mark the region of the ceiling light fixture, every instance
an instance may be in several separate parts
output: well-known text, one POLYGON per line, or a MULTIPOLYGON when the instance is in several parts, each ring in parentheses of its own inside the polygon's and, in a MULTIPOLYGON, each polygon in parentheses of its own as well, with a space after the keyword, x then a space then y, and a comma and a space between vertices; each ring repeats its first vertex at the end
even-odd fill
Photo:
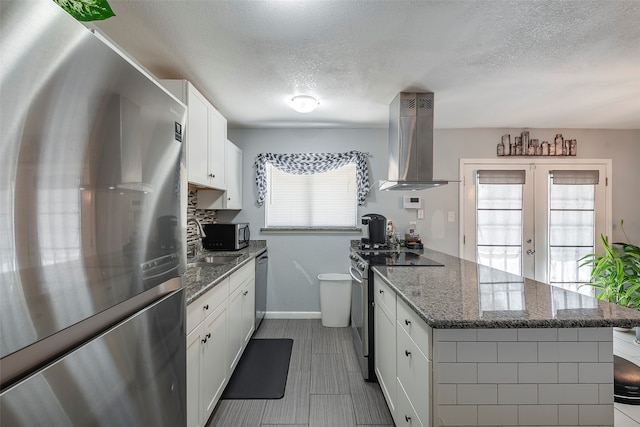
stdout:
POLYGON ((308 113, 316 109, 319 105, 319 101, 313 97, 308 95, 297 95, 292 98, 290 102, 291 108, 298 112, 303 113, 308 113))

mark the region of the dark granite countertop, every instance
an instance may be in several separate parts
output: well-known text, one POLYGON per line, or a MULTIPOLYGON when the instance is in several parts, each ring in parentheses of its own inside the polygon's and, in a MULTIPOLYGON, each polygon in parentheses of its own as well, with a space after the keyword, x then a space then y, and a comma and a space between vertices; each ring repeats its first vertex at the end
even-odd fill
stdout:
POLYGON ((411 250, 441 263, 445 267, 418 267, 374 266, 373 271, 379 274, 384 280, 426 323, 435 328, 541 328, 586 327, 634 327, 640 324, 640 311, 623 307, 574 292, 504 272, 429 249, 411 250))
POLYGON ((221 265, 214 265, 203 267, 188 267, 184 275, 186 294, 186 303, 188 305, 197 299, 252 259, 257 257, 267 249, 266 240, 252 240, 247 248, 242 249, 238 251, 204 251, 195 258, 210 255, 218 256, 235 255, 240 255, 237 259, 221 265))

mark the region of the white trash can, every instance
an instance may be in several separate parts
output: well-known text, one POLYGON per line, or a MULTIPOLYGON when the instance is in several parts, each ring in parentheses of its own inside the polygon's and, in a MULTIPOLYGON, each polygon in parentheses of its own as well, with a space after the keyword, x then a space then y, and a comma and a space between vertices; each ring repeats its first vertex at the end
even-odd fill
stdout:
POLYGON ((321 315, 322 325, 326 327, 349 327, 351 302, 351 278, 350 274, 330 273, 317 275, 320 282, 320 295, 321 315))

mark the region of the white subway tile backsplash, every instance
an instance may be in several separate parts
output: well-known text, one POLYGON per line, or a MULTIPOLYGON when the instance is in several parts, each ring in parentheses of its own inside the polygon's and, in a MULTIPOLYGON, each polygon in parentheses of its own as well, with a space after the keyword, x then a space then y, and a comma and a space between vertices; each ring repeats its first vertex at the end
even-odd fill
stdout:
POLYGON ((554 328, 524 328, 522 329, 518 329, 518 341, 558 341, 558 329, 554 328))
POLYGON ((580 425, 613 425, 614 415, 614 405, 579 405, 579 421, 580 425))
POLYGON ((518 383, 558 383, 558 365, 555 363, 518 363, 518 383))
POLYGON ((579 383, 612 383, 614 376, 614 367, 613 363, 578 363, 579 375, 579 383))
POLYGON ((453 406, 449 405, 440 405, 438 409, 438 416, 441 425, 447 426, 478 425, 477 420, 478 405, 457 405, 453 406))
POLYGON ((595 404, 599 403, 599 392, 597 384, 538 384, 539 402, 543 404, 595 404))
POLYGON ((558 341, 577 341, 578 339, 578 329, 574 328, 558 328, 558 341))
POLYGON ((477 329, 477 341, 518 341, 518 336, 517 329, 477 329))
POLYGON ((498 362, 538 362, 538 343, 534 342, 498 342, 498 362))
MULTIPOLYGON (((614 386, 613 382, 608 384, 599 384, 599 404, 614 404, 614 386)), ((640 409, 639 411, 638 410, 640 416, 640 409)), ((639 420, 640 422, 640 417, 639 420)))
POLYGON ((435 344, 438 360, 444 362, 455 362, 457 358, 456 348, 458 344, 455 342, 438 342, 435 344))
POLYGON ((457 402, 457 385, 453 384, 438 384, 437 387, 437 398, 438 404, 448 404, 455 405, 457 402))
POLYGON ((438 402, 435 411, 442 425, 451 426, 475 425, 490 426, 546 426, 613 425, 613 348, 611 328, 523 328, 519 329, 434 330, 435 347, 434 379, 437 383, 438 402))
POLYGON ((613 342, 600 342, 598 343, 599 349, 599 362, 613 362, 613 342))
POLYGON ((538 362, 597 362, 599 357, 598 342, 540 342, 538 345, 538 362))
POLYGON ((433 365, 438 372, 433 374, 438 378, 438 382, 442 384, 454 384, 477 383, 477 363, 438 363, 433 365))
POLYGON ((518 383, 518 363, 478 363, 478 384, 487 383, 501 384, 508 383, 518 383))
POLYGON ((578 383, 579 378, 578 375, 578 363, 558 363, 558 383, 578 383))
POLYGON ((497 384, 461 384, 457 386, 457 403, 462 405, 471 404, 497 404, 497 384))
POLYGON ((538 386, 534 384, 498 384, 498 404, 538 404, 538 386))
POLYGON ((558 405, 519 405, 518 409, 519 425, 553 425, 558 426, 558 405))
POLYGON ((578 405, 559 405, 558 410, 558 421, 560 425, 578 425, 578 419, 579 409, 578 405))
POLYGON ((434 340, 439 341, 476 341, 477 339, 476 329, 434 329, 434 340))
POLYGON ((613 341, 613 331, 610 327, 608 328, 582 328, 578 329, 578 337, 579 341, 613 341))
POLYGON ((497 362, 497 346, 496 342, 459 342, 457 345, 457 362, 497 362))
POLYGON ((518 409, 517 405, 480 405, 478 408, 478 425, 494 425, 499 426, 518 425, 518 409))

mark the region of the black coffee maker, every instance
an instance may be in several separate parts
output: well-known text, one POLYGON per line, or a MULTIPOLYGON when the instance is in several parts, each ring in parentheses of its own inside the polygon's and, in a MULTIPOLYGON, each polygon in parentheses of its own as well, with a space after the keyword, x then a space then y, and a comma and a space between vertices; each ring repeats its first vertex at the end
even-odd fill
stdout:
POLYGON ((386 245, 386 230, 387 220, 383 215, 377 214, 366 214, 361 219, 362 224, 368 226, 368 236, 361 239, 362 246, 372 248, 386 245))

